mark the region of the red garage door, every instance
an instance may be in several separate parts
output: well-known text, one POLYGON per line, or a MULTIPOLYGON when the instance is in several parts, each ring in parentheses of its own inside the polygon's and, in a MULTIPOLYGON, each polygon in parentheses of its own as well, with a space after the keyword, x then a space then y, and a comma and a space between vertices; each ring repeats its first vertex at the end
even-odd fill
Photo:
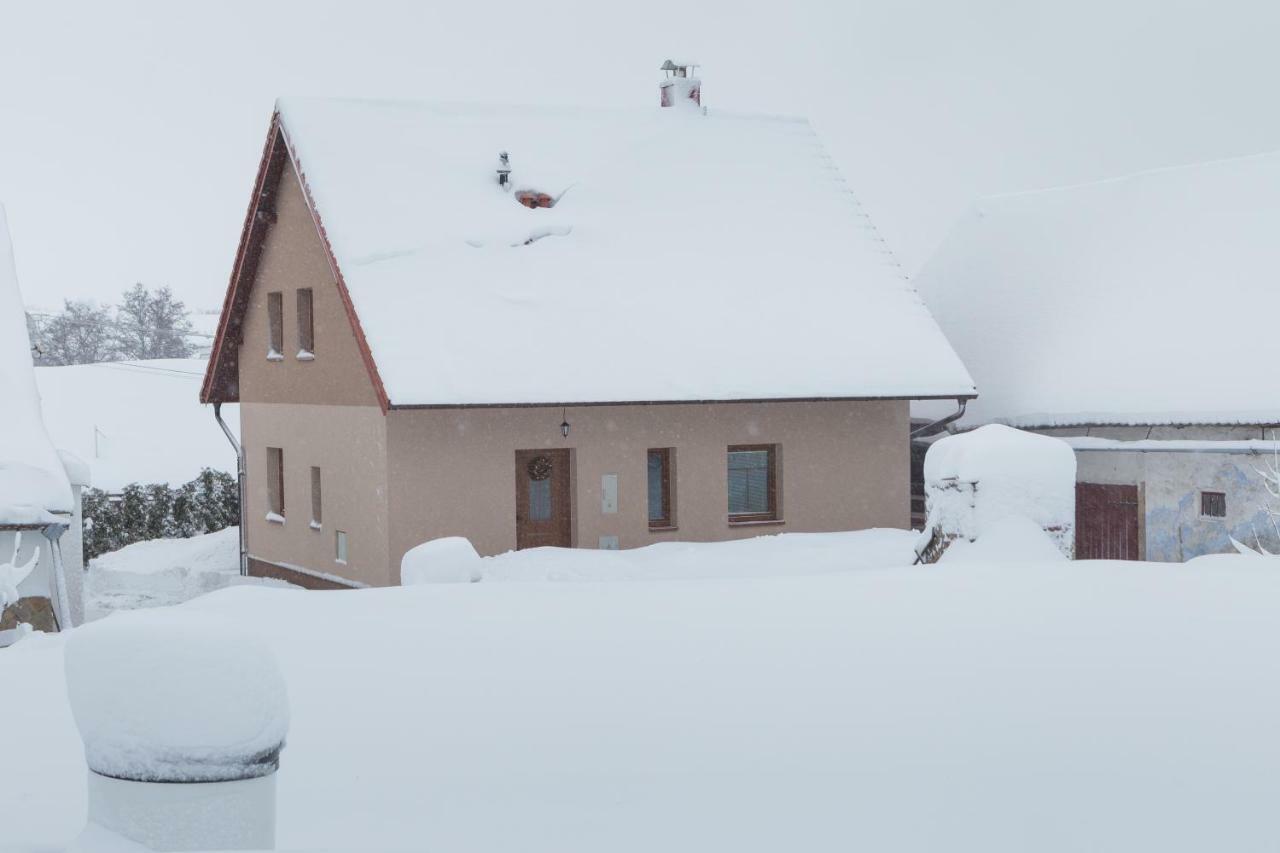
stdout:
POLYGON ((1136 486, 1078 483, 1076 489, 1076 559, 1102 559, 1139 560, 1138 490, 1136 486))

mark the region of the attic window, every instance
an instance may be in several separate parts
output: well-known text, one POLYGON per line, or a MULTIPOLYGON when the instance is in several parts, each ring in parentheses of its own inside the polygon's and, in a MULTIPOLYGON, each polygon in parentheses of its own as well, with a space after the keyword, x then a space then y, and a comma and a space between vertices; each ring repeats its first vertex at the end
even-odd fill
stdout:
POLYGON ((521 204, 529 208, 550 208, 554 206, 556 200, 548 194, 535 191, 524 190, 516 193, 515 198, 521 204))

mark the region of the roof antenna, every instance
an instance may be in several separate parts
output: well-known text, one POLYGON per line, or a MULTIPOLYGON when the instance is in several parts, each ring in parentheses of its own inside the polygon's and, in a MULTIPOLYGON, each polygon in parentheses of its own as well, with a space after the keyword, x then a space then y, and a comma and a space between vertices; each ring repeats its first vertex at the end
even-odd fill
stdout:
POLYGON ((497 170, 498 182, 499 186, 504 189, 509 189, 509 178, 511 171, 508 152, 502 150, 499 154, 499 162, 497 170))

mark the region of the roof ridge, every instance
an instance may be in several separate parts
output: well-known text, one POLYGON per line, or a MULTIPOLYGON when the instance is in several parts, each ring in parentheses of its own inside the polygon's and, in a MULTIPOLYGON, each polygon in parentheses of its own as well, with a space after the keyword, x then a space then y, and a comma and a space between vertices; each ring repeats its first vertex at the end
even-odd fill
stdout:
POLYGON ((974 209, 985 203, 998 203, 1027 197, 1062 193, 1089 188, 1126 183, 1170 173, 1188 172, 1257 160, 1280 158, 1280 150, 1271 150, 1251 154, 1217 158, 1145 169, 1120 175, 1053 186, 984 195, 977 198, 973 203, 974 209))

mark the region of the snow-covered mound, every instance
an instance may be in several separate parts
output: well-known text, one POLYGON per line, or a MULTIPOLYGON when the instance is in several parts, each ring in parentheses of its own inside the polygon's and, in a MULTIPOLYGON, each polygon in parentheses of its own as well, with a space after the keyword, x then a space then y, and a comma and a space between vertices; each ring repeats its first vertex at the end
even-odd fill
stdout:
POLYGON ((663 542, 641 548, 614 551, 583 549, 540 548, 511 552, 481 559, 481 575, 486 582, 512 582, 545 581, 568 582, 760 578, 841 572, 859 569, 910 565, 914 559, 914 532, 891 529, 875 529, 851 532, 782 534, 711 543, 663 542))
POLYGON ((464 537, 444 537, 418 545, 406 552, 401 562, 401 581, 405 586, 430 583, 467 583, 481 580, 481 559, 469 540, 464 537))
POLYGON ((4 208, 0 205, 0 522, 35 523, 50 519, 50 512, 69 513, 74 509, 71 487, 62 464, 48 435, 33 372, 31 349, 4 208))
MULTIPOLYGON (((211 407, 199 404, 199 389, 207 361, 200 359, 166 359, 36 368, 36 376, 51 434, 58 447, 70 450, 91 465, 93 486, 112 492, 132 482, 180 485, 196 477, 204 466, 235 474, 235 454, 214 419, 211 407)), ((239 427, 238 405, 226 405, 222 413, 234 431, 239 427)))
POLYGON ((1076 459, 1071 447, 1061 440, 996 424, 939 439, 928 449, 924 465, 929 533, 972 540, 981 538, 992 525, 1010 516, 1025 517, 1050 534, 1064 555, 1071 555, 1074 535, 1076 459))
POLYGON ((1024 516, 1010 515, 987 525, 980 536, 972 542, 962 539, 953 542, 940 559, 939 563, 1018 563, 1025 564, 1061 562, 1067 559, 1053 539, 1046 533, 1042 527, 1024 516))
POLYGON ((136 543, 92 559, 85 578, 85 600, 86 620, 93 621, 115 611, 177 604, 211 591, 229 586, 243 584, 288 587, 293 586, 277 579, 243 577, 239 576, 239 551, 238 528, 232 528, 184 539, 153 540, 136 543))
POLYGON ((908 566, 914 561, 913 543, 917 534, 892 528, 850 532, 783 534, 712 543, 665 542, 635 549, 615 550, 536 548, 480 558, 466 538, 454 537, 434 540, 409 550, 402 562, 403 584, 490 582, 574 582, 756 578, 840 572, 873 567, 908 566))
POLYGON ((271 647, 244 628, 211 616, 171 610, 154 610, 124 614, 75 630, 65 646, 67 693, 91 770, 104 776, 137 781, 186 782, 232 780, 264 775, 275 769, 288 727, 288 693, 271 647))

